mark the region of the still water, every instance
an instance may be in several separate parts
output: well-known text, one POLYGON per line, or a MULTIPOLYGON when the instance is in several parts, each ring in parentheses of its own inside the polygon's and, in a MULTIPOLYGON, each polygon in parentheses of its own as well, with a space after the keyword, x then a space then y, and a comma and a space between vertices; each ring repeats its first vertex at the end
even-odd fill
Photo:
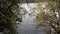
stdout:
POLYGON ((34 30, 35 24, 37 22, 34 21, 35 17, 32 17, 27 14, 26 14, 24 18, 23 19, 23 23, 22 21, 21 25, 19 25, 18 29, 18 33, 21 34, 46 34, 46 32, 44 30, 40 29, 35 30, 35 28, 34 30))
MULTIPOLYGON (((48 34, 42 29, 35 29, 35 23, 36 25, 35 16, 29 16, 29 13, 34 11, 31 11, 31 8, 33 8, 37 6, 33 3, 29 3, 28 5, 26 4, 21 4, 20 7, 24 8, 28 13, 21 19, 23 19, 20 25, 18 25, 18 33, 21 34, 48 34)), ((45 6, 45 5, 46 4, 42 5, 45 6)), ((22 11, 23 11, 23 10, 22 9, 22 11)))

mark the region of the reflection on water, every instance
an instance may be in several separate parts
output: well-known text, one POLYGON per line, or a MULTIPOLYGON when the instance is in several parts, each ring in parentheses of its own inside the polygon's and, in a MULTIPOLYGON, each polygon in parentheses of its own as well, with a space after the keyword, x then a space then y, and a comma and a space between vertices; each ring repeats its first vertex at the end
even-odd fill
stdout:
POLYGON ((42 30, 30 30, 26 29, 28 30, 21 30, 20 29, 19 34, 45 34, 47 33, 42 30))
POLYGON ((25 15, 25 17, 22 18, 23 20, 22 20, 22 23, 18 26, 18 32, 19 34, 46 34, 46 32, 43 29, 36 30, 34 28, 35 27, 36 21, 33 20, 35 19, 35 16, 31 16, 28 14, 33 11, 30 11, 32 7, 33 8, 33 7, 36 7, 34 4, 34 3, 30 3, 29 6, 27 4, 22 4, 21 7, 25 8, 28 13, 25 15), (30 6, 30 7, 29 6, 30 6))
POLYGON ((33 22, 34 18, 35 17, 32 17, 27 14, 26 13, 24 20, 23 18, 23 22, 21 24, 21 29, 30 29, 34 27, 35 22, 33 22))
POLYGON ((19 33, 20 34, 45 34, 47 33, 42 30, 43 29, 38 30, 34 30, 35 24, 34 20, 35 18, 36 17, 32 17, 27 14, 26 13, 24 20, 23 18, 23 22, 21 24, 18 29, 19 33))

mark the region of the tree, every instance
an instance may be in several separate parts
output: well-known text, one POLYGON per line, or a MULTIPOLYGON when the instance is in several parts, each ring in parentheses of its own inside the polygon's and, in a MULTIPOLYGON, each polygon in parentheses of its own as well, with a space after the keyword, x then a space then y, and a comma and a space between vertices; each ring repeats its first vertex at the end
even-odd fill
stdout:
MULTIPOLYGON (((60 18, 59 20, 60 16, 60 12, 59 8, 60 10, 59 6, 60 8, 59 4, 60 5, 58 1, 54 2, 46 2, 49 4, 42 10, 44 11, 39 12, 41 13, 36 16, 37 22, 39 22, 37 25, 37 27, 40 26, 44 27, 47 26, 49 27, 50 25, 50 29, 54 29, 55 31, 55 33, 53 34, 60 34, 59 31, 60 33, 60 25, 59 27, 60 23, 60 18), (46 12, 43 10, 48 9, 50 11, 46 11, 46 12)), ((50 33, 51 34, 51 30, 50 33)))
POLYGON ((19 7, 18 3, 20 3, 20 0, 0 0, 0 32, 3 32, 3 34, 17 34, 17 32, 16 27, 17 29, 16 25, 16 21, 19 20, 21 23, 21 17, 20 19, 17 15, 19 12, 19 7))

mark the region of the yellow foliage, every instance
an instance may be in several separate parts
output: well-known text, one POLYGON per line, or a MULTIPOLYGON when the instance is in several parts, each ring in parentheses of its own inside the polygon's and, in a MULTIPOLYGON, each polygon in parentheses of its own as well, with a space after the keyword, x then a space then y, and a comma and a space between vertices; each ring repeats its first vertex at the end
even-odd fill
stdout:
POLYGON ((44 22, 40 22, 36 24, 36 28, 43 27, 45 25, 44 22))

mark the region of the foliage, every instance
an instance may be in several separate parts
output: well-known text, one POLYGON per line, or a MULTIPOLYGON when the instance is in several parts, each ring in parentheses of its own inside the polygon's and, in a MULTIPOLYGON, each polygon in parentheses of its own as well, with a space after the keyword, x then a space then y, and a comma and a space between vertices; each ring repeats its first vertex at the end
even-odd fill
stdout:
POLYGON ((19 12, 19 8, 18 3, 21 1, 19 0, 0 0, 0 31, 4 33, 2 34, 17 34, 16 25, 16 20, 18 20, 18 18, 21 22, 21 18, 20 20, 19 17, 17 15, 19 12))
MULTIPOLYGON (((50 29, 54 29, 55 30, 54 34, 60 34, 59 31, 60 33, 60 25, 59 27, 60 23, 59 25, 60 19, 59 20, 60 16, 60 9, 59 11, 60 7, 59 9, 59 3, 57 2, 46 2, 48 3, 47 7, 46 5, 44 9, 44 7, 40 7, 38 4, 38 9, 40 9, 40 13, 38 14, 37 14, 36 18, 37 22, 38 22, 36 26, 37 28, 41 26, 44 27, 44 26, 48 26, 49 27, 50 25, 50 29), (44 11, 47 10, 48 9, 48 11, 44 11), (40 24, 43 23, 45 24, 40 24), (42 10, 42 8, 43 8, 43 9, 42 10), (41 21, 42 21, 42 22, 41 23, 41 21)), ((50 30, 50 32, 51 32, 51 31, 50 30)))
POLYGON ((33 17, 33 15, 36 16, 37 24, 36 26, 37 28, 41 26, 43 27, 48 26, 46 29, 49 27, 51 31, 49 31, 50 33, 51 34, 52 29, 56 30, 55 31, 54 34, 60 34, 59 31, 60 33, 60 25, 59 27, 60 23, 59 25, 60 19, 60 12, 59 8, 60 10, 59 6, 60 8, 59 4, 60 5, 58 1, 60 0, 54 0, 56 1, 51 0, 53 1, 51 2, 48 0, 46 1, 48 2, 35 3, 36 5, 37 6, 33 8, 29 8, 31 9, 31 13, 28 15, 32 15, 33 17), (37 15, 35 15, 35 14, 36 14, 37 15))

